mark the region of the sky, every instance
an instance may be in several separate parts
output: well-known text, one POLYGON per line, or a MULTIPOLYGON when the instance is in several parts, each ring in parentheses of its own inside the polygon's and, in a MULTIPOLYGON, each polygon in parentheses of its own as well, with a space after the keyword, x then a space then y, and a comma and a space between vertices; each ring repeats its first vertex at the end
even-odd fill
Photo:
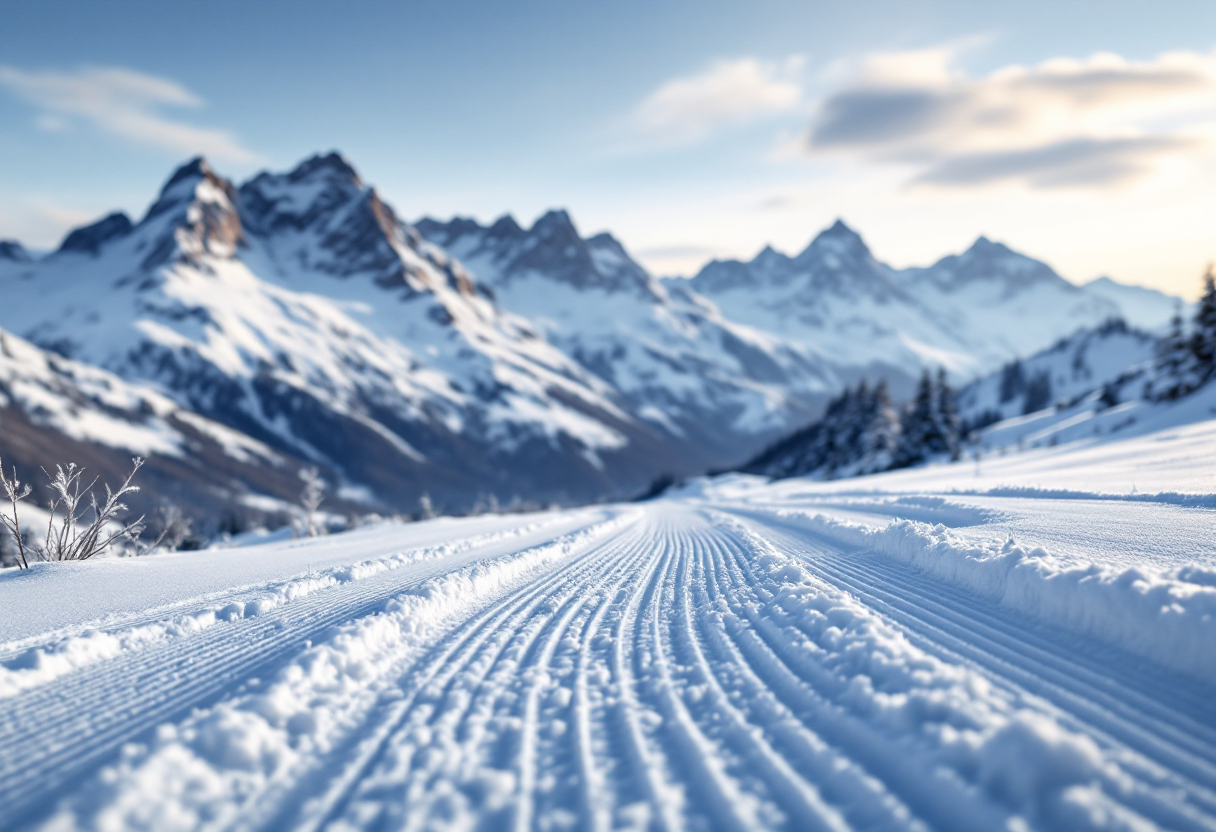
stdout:
POLYGON ((286 170, 313 153, 338 149, 404 218, 472 216, 486 223, 507 212, 526 225, 550 207, 567 208, 584 235, 608 229, 657 275, 690 275, 711 258, 750 258, 766 245, 794 254, 839 216, 861 233, 877 257, 896 266, 923 265, 966 248, 980 234, 1046 261, 1075 283, 1102 275, 1194 298, 1206 263, 1216 257, 1216 2, 836 2, 541 2, 203 1, 0 0, 0 237, 52 249, 68 230, 118 208, 140 217, 175 166, 200 153, 237 183, 261 169, 286 170))

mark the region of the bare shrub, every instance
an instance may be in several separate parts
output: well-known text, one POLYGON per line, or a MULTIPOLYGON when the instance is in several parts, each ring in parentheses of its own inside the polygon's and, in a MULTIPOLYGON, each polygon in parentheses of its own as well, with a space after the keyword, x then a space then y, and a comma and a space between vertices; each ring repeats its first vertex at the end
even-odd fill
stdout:
POLYGON ((46 471, 53 497, 48 504, 49 516, 45 538, 40 542, 26 542, 17 514, 17 504, 31 493, 29 486, 24 486, 18 481, 15 468, 11 479, 0 472, 0 480, 10 503, 12 516, 0 512, 0 517, 17 545, 22 568, 28 568, 29 559, 41 561, 66 561, 85 560, 103 553, 120 540, 135 541, 144 528, 143 517, 129 523, 121 522, 118 517, 129 509, 121 498, 140 489, 131 482, 144 463, 143 458, 134 458, 131 471, 116 492, 105 484, 106 499, 99 504, 93 492, 96 479, 85 485, 83 479, 84 469, 70 463, 65 467, 57 464, 54 476, 46 471))
POLYGON ((30 485, 24 485, 18 480, 15 465, 11 478, 7 477, 4 472, 2 459, 0 459, 0 482, 9 500, 11 508, 11 516, 0 511, 0 520, 15 542, 18 554, 17 562, 20 568, 28 569, 28 563, 24 538, 17 511, 17 504, 26 498, 31 492, 30 485))

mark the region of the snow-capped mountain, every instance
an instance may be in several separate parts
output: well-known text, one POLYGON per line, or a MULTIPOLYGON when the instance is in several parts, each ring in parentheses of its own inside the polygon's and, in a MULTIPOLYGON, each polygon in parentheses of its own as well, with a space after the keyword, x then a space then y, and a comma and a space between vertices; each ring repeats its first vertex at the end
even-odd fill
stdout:
POLYGON ((105 367, 124 378, 154 383, 179 403, 283 451, 328 466, 351 495, 362 489, 372 505, 402 506, 428 491, 440 505, 468 505, 479 495, 574 501, 619 494, 648 480, 654 460, 667 461, 665 436, 619 409, 612 388, 541 338, 527 321, 499 311, 463 267, 400 220, 339 156, 311 158, 287 175, 262 174, 239 189, 197 159, 178 170, 138 224, 118 213, 70 235, 58 251, 38 262, 0 262, 1 324, 46 348, 105 367))
POLYGON ((885 378, 896 398, 906 397, 923 367, 944 365, 958 381, 976 377, 1120 313, 1118 302, 1064 282, 1049 267, 985 240, 928 268, 895 270, 876 260, 858 235, 839 221, 794 258, 767 249, 750 262, 712 262, 693 280, 655 280, 608 233, 583 238, 566 212, 552 211, 525 229, 508 216, 486 226, 470 220, 404 222, 340 155, 311 157, 287 173, 264 173, 237 187, 197 158, 174 173, 142 219, 115 213, 69 234, 56 252, 37 258, 13 241, 0 242, 0 325, 59 356, 87 363, 280 456, 286 466, 317 463, 344 497, 375 508, 410 509, 424 492, 450 510, 468 507, 480 499, 576 502, 635 494, 661 471, 681 475, 737 464, 775 438, 812 420, 830 397, 857 380, 885 378))
POLYGON ((1126 399, 1139 397, 1144 381, 1150 376, 1159 339, 1118 319, 1094 328, 1078 332, 1029 357, 1008 363, 999 370, 964 387, 958 392, 959 411, 964 423, 973 426, 982 426, 1060 406, 1070 407, 1088 398, 1098 399, 1105 393, 1108 407, 1126 399))
MULTIPOLYGON (((296 472, 305 464, 229 427, 193 412, 149 386, 128 382, 107 371, 48 352, 8 332, 0 331, 0 426, 4 464, 9 472, 14 466, 38 492, 38 503, 43 502, 41 467, 71 460, 86 467, 90 475, 114 485, 130 470, 131 457, 138 455, 150 460, 138 479, 145 491, 129 498, 136 511, 149 512, 164 498, 188 507, 189 513, 218 520, 223 514, 237 512, 254 516, 294 503, 301 488, 296 472)), ((330 506, 342 506, 341 498, 333 497, 330 506)))
MULTIPOLYGON (((1008 360, 1036 352, 1079 328, 1094 326, 1120 314, 1119 305, 1067 282, 1046 265, 981 237, 964 254, 947 256, 930 267, 898 270, 877 261, 859 235, 839 220, 794 258, 767 247, 750 262, 712 261, 692 281, 692 288, 717 304, 723 315, 814 349, 834 364, 864 368, 870 377, 914 376, 926 365, 941 365, 960 381, 985 374, 1008 360)), ((893 391, 907 390, 893 379, 893 391)))
POLYGON ((716 308, 678 282, 656 280, 631 258, 622 245, 607 232, 583 239, 566 211, 550 211, 525 230, 509 215, 485 227, 466 217, 444 222, 423 218, 415 227, 428 239, 461 260, 492 293, 502 308, 528 319, 546 339, 618 392, 631 415, 673 435, 675 443, 704 465, 707 460, 736 460, 763 438, 805 419, 840 383, 832 367, 810 352, 767 334, 725 319, 716 308))

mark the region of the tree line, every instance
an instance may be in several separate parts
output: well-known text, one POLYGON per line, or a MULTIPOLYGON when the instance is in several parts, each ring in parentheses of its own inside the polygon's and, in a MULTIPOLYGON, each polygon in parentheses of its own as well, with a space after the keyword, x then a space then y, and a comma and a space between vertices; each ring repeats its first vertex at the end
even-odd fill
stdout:
POLYGON ((949 384, 944 369, 923 372, 912 400, 899 407, 893 405, 885 380, 872 385, 863 380, 831 400, 820 420, 769 447, 740 469, 746 472, 779 477, 814 475, 830 478, 859 475, 915 465, 934 458, 956 459, 960 456, 963 432, 954 391, 949 384))

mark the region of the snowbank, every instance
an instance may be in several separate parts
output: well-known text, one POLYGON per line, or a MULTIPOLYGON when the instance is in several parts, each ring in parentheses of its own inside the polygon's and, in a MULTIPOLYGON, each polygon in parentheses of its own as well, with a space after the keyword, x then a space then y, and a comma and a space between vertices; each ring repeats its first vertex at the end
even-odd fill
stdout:
POLYGON ((852 752, 934 830, 1035 829, 1068 832, 1103 829, 1148 830, 1164 818, 1170 827, 1180 819, 1167 798, 1136 787, 1118 762, 1103 753, 1094 740, 1063 725, 1043 704, 1012 700, 972 667, 944 662, 909 641, 903 631, 851 595, 816 578, 793 557, 783 553, 733 517, 715 513, 714 522, 733 531, 749 551, 747 561, 762 601, 743 614, 783 660, 791 663, 815 693, 832 704, 818 725, 828 743, 851 746, 852 752), (774 628, 795 625, 805 641, 778 639, 774 628), (1014 816, 1001 817, 1001 808, 1014 816))
POLYGON ((1216 570, 1193 565, 1166 570, 1139 568, 1120 569, 1096 564, 1065 569, 1041 546, 1028 551, 1011 540, 986 545, 964 540, 943 526, 901 519, 883 528, 868 527, 802 511, 779 510, 779 516, 801 519, 814 531, 838 543, 894 557, 940 579, 963 586, 1032 617, 1105 642, 1210 683, 1216 683, 1216 657, 1211 648, 1216 642, 1216 570))
POLYGON ((75 670, 164 639, 183 637, 220 623, 255 617, 292 601, 331 587, 423 562, 448 557, 499 541, 520 536, 542 527, 540 522, 517 528, 475 536, 427 548, 330 568, 269 585, 243 599, 223 599, 214 605, 163 620, 110 630, 97 629, 66 637, 53 644, 20 648, 20 642, 3 645, 11 655, 0 666, 0 701, 48 682, 75 670))

